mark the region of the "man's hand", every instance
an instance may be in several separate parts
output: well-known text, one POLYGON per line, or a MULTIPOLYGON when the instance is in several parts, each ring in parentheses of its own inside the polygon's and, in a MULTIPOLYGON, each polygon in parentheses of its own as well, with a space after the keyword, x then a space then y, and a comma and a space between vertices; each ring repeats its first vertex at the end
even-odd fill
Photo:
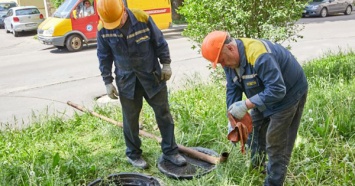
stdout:
POLYGON ((172 74, 172 70, 171 69, 170 64, 163 64, 163 66, 161 76, 161 80, 167 81, 168 80, 169 80, 172 74))
POLYGON ((112 99, 118 99, 118 93, 116 89, 112 83, 104 85, 106 86, 107 95, 112 99))
POLYGON ((242 119, 246 113, 247 113, 248 109, 244 100, 243 101, 239 101, 234 103, 228 108, 228 112, 230 112, 234 117, 238 119, 242 119))

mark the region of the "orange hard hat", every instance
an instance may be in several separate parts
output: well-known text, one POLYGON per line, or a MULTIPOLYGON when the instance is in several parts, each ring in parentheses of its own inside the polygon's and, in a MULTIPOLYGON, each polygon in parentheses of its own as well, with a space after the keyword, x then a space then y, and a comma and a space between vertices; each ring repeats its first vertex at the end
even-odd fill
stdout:
POLYGON ((224 43, 227 37, 227 32, 221 31, 214 31, 210 33, 204 38, 201 49, 202 51, 202 56, 206 59, 213 63, 212 64, 213 68, 215 68, 217 63, 218 63, 219 57, 224 43))
POLYGON ((123 0, 98 0, 97 5, 97 10, 101 20, 103 24, 103 27, 107 29, 113 29, 119 26, 125 10, 123 0))

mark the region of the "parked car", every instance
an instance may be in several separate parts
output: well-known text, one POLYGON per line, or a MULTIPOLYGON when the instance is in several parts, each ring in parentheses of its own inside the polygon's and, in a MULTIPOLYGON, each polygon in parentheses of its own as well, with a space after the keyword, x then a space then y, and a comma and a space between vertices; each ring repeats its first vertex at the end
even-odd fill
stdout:
POLYGON ((40 12, 36 6, 24 6, 20 7, 14 7, 9 9, 7 13, 4 17, 4 27, 7 33, 8 33, 12 32, 15 37, 19 37, 18 36, 20 32, 29 31, 36 31, 40 23, 44 22, 44 17, 40 12))
POLYGON ((7 14, 8 10, 9 9, 13 7, 17 7, 17 3, 16 2, 12 2, 12 1, 10 2, 0 2, 0 28, 4 28, 3 16, 7 14))
POLYGON ((338 13, 343 13, 346 15, 350 15, 353 9, 353 0, 314 0, 310 2, 309 2, 307 6, 305 8, 302 14, 303 17, 310 16, 316 16, 325 17, 328 15, 338 13))

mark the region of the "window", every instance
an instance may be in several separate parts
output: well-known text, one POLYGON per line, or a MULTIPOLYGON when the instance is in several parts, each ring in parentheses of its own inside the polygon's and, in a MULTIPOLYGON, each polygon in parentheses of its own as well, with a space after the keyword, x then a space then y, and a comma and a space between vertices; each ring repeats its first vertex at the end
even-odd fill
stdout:
POLYGON ((11 9, 7 12, 7 16, 12 16, 13 14, 13 10, 11 9))
POLYGON ((20 16, 21 15, 29 15, 36 14, 40 14, 39 10, 35 8, 29 8, 27 9, 22 9, 16 10, 16 15, 20 16))
POLYGON ((15 3, 1 3, 0 1, 0 11, 2 11, 7 10, 13 7, 17 7, 17 4, 15 3))

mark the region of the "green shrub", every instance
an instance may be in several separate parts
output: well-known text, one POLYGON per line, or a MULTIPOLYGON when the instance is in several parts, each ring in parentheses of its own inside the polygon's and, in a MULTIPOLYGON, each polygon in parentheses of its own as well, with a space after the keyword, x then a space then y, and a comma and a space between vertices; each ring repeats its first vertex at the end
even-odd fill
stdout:
POLYGON ((52 4, 53 4, 55 8, 57 8, 66 0, 50 0, 52 4))
POLYGON ((299 37, 298 32, 302 30, 303 26, 294 23, 301 18, 303 8, 307 1, 303 0, 297 1, 281 0, 267 0, 261 1, 239 0, 221 0, 217 1, 209 0, 184 0, 183 6, 178 11, 178 13, 184 16, 188 24, 186 29, 183 31, 183 35, 188 37, 197 43, 201 43, 204 37, 210 32, 214 30, 220 30, 229 31, 231 35, 236 38, 240 37, 263 38, 271 40, 275 42, 281 42, 287 40, 291 40, 296 41, 299 37))

